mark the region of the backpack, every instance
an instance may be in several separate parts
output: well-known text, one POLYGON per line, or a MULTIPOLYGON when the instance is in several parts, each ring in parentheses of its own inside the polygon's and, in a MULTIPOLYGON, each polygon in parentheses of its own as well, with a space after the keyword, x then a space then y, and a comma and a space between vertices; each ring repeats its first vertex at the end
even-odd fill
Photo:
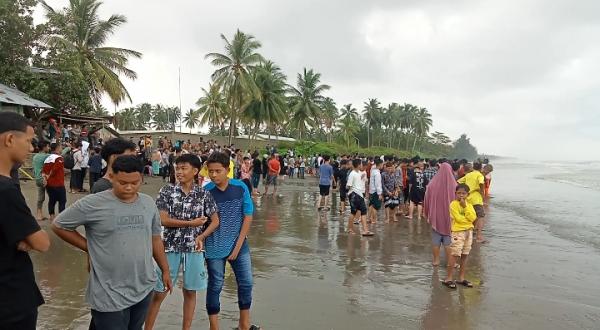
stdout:
POLYGON ((70 151, 64 155, 64 168, 70 170, 74 168, 75 164, 74 156, 72 151, 70 151))

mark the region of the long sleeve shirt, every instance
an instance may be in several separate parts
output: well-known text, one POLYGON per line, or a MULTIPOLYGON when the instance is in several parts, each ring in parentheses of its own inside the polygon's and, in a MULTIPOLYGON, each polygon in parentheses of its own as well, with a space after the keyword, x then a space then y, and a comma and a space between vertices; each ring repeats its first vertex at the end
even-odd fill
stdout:
POLYGON ((374 167, 371 171, 369 188, 369 192, 372 194, 373 193, 377 193, 377 195, 382 195, 383 191, 382 184, 382 180, 380 170, 374 167))
POLYGON ((477 216, 475 211, 473 205, 466 201, 466 207, 463 208, 458 200, 453 200, 450 205, 450 214, 452 223, 451 226, 451 231, 455 232, 468 230, 474 228, 473 223, 476 220, 477 216))

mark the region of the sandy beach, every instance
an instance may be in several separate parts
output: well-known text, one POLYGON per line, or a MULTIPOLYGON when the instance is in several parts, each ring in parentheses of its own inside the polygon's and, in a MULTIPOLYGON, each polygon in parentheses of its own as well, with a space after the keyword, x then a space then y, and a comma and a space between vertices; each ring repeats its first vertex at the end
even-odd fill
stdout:
MULTIPOLYGON (((474 282, 476 288, 450 291, 438 282, 446 271, 432 266, 430 254, 430 226, 424 221, 402 219, 398 223, 377 224, 375 238, 348 236, 335 206, 329 212, 319 213, 314 207, 318 189, 315 179, 287 180, 279 192, 279 197, 261 197, 256 200, 257 211, 249 240, 251 246, 255 279, 253 320, 265 329, 583 329, 595 329, 600 319, 600 289, 596 283, 600 269, 600 257, 597 246, 556 233, 549 224, 533 220, 514 210, 506 199, 523 180, 545 185, 545 189, 579 190, 587 188, 572 186, 565 187, 564 183, 538 180, 527 172, 521 181, 511 165, 496 165, 492 194, 499 196, 492 199, 488 209, 487 244, 474 246, 469 263, 467 278, 474 282)), ((38 325, 40 329, 87 329, 89 311, 84 302, 87 274, 83 254, 67 246, 52 235, 52 248, 47 254, 32 253, 38 282, 47 302, 41 307, 38 325)), ((156 325, 158 329, 180 329, 182 294, 178 288, 164 303, 156 325)), ((234 276, 228 276, 223 296, 223 329, 236 326, 237 311, 234 276)), ((204 294, 200 293, 194 329, 204 329, 208 327, 204 304, 204 294)), ((159 178, 150 178, 141 191, 154 196, 162 184, 159 178)), ((32 208, 35 201, 34 183, 24 182, 21 188, 32 208)), ((600 195, 597 190, 583 190, 590 199, 600 195)), ((68 195, 69 202, 84 195, 68 195)), ((552 213, 551 209, 538 209, 541 214, 552 213)), ((534 201, 550 196, 531 196, 534 201)), ((597 212, 594 208, 584 212, 597 212)))

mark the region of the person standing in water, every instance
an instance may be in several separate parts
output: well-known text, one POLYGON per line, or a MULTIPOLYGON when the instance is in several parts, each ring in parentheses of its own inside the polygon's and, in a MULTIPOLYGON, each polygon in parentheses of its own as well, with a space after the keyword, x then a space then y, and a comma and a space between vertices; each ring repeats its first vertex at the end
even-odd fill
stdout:
POLYGON ((476 236, 476 240, 479 244, 485 242, 483 231, 485 217, 485 213, 483 205, 483 196, 485 180, 484 175, 480 172, 482 168, 482 164, 476 161, 472 166, 472 170, 470 170, 470 166, 465 166, 466 175, 458 180, 458 183, 466 184, 469 188, 468 202, 473 206, 477 215, 477 218, 475 222, 476 236))

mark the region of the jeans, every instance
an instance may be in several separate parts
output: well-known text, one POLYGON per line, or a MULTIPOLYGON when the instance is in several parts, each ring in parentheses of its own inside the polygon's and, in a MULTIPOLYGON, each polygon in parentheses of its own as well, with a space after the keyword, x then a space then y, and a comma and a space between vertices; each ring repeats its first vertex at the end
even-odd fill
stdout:
POLYGON ((299 178, 304 179, 305 177, 305 169, 304 167, 300 167, 299 169, 298 176, 299 178))
POLYGON ((83 187, 84 182, 87 172, 87 168, 82 167, 81 170, 81 174, 80 174, 78 186, 80 190, 83 190, 84 185, 83 187))
POLYGON ((66 202, 66 191, 64 186, 58 187, 51 187, 47 186, 46 188, 49 198, 48 207, 48 211, 50 215, 55 215, 55 206, 57 202, 59 206, 59 213, 64 211, 66 202))
POLYGON ((89 330, 101 330, 105 329, 116 330, 141 330, 144 323, 149 306, 152 299, 153 292, 150 292, 143 300, 132 306, 120 311, 114 312, 101 312, 91 309, 92 319, 89 330))
POLYGON ((253 189, 257 189, 259 185, 261 174, 259 173, 253 173, 252 176, 252 186, 255 188, 253 189))
MULTIPOLYGON (((237 284, 238 304, 240 310, 246 310, 250 309, 252 300, 252 288, 253 284, 251 260, 250 252, 247 241, 245 241, 236 259, 229 262, 235 274, 237 284)), ((227 261, 227 257, 220 259, 207 259, 208 277, 208 286, 206 294, 206 307, 208 315, 215 315, 220 313, 220 294, 222 290, 224 281, 225 265, 227 261)))
POLYGON ((101 175, 103 174, 99 173, 90 172, 89 175, 89 188, 91 192, 92 188, 96 181, 97 181, 103 176, 101 175))
POLYGON ((73 169, 71 170, 70 183, 70 190, 77 191, 79 191, 82 187, 79 186, 80 178, 82 174, 82 171, 79 169, 73 169))

